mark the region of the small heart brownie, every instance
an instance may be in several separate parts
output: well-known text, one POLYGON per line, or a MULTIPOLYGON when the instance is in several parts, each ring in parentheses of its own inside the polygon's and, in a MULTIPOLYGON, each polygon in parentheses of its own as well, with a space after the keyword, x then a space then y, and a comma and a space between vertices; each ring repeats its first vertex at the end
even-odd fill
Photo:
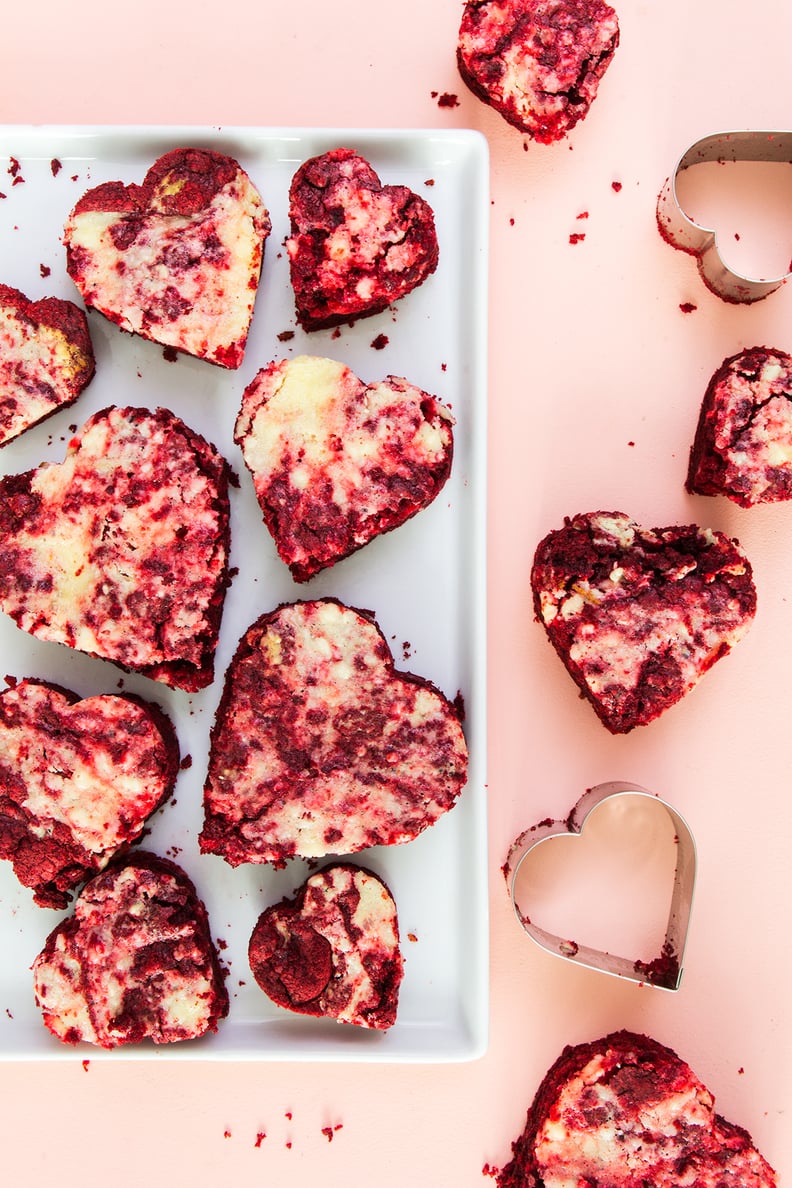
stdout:
POLYGON ((755 346, 726 359, 710 380, 703 400, 697 429, 691 451, 686 485, 689 492, 705 495, 724 495, 743 507, 792 499, 792 356, 782 351, 755 346))
POLYGON ((230 666, 212 732, 208 773, 204 793, 204 824, 199 840, 202 852, 222 855, 233 867, 245 862, 284 864, 287 859, 352 853, 374 845, 408 843, 453 806, 467 778, 467 750, 457 709, 431 683, 414 675, 396 672, 388 645, 372 616, 329 599, 284 605, 258 619, 243 636, 230 666))
POLYGON ((71 914, 54 929, 33 964, 35 998, 47 1027, 62 1042, 73 1044, 84 1042, 108 1049, 149 1040, 159 1044, 195 1039, 216 1031, 220 1020, 228 1014, 229 1001, 217 953, 212 942, 207 913, 190 878, 175 863, 140 851, 122 863, 115 863, 84 885, 71 914))
POLYGON ((0 564, 0 607, 22 629, 43 640, 62 643, 189 692, 212 682, 214 657, 228 576, 229 521, 228 466, 216 449, 165 409, 110 408, 94 414, 71 441, 64 461, 0 479, 0 531, 4 540, 0 564))
POLYGON ((69 215, 64 232, 68 272, 86 303, 126 331, 234 370, 242 363, 261 270, 265 243, 272 225, 259 193, 237 161, 215 151, 180 147, 160 157, 148 171, 141 185, 106 182, 86 192, 69 215))
POLYGON ((259 986, 276 1004, 301 1014, 326 1017, 365 1028, 387 1030, 396 1022, 399 990, 403 974, 396 905, 386 885, 370 871, 341 862, 309 877, 293 896, 263 911, 251 935, 248 952, 251 969, 259 986))
POLYGON ((540 143, 548 144, 561 139, 587 114, 597 94, 599 84, 619 44, 618 14, 603 0, 466 0, 458 36, 457 61, 462 79, 476 96, 494 108, 511 124, 540 143))
POLYGON ((261 370, 245 391, 235 431, 267 525, 281 557, 300 583, 410 518, 434 499, 450 473, 453 449, 453 416, 438 400, 400 378, 392 377, 366 386, 344 365, 325 358, 303 356, 273 362, 261 370))
POLYGON ((513 1160, 497 1174, 498 1188, 565 1188, 572 1185, 599 1185, 611 1188, 637 1188, 641 1185, 664 1188, 776 1188, 777 1176, 754 1146, 749 1132, 714 1113, 714 1097, 676 1053, 649 1037, 621 1030, 596 1041, 566 1047, 543 1079, 528 1113, 525 1130, 513 1145, 513 1160))
POLYGON ((437 267, 439 253, 433 211, 425 200, 404 185, 382 185, 378 175, 364 158, 349 148, 338 148, 306 161, 295 174, 290 189, 291 236, 286 240, 298 322, 307 331, 333 326, 382 311, 420 285, 437 267))
POLYGON ((73 403, 95 375, 95 359, 85 313, 72 302, 53 297, 32 301, 17 289, 0 283, 0 447, 57 411, 73 403))
POLYGON ((746 634, 757 605, 751 566, 738 544, 721 533, 691 525, 645 529, 621 512, 598 512, 567 518, 562 529, 550 533, 537 547, 531 577, 535 612, 565 666, 606 727, 613 733, 623 733, 653 720, 691 690, 706 671, 746 634))
POLYGON ((141 836, 146 820, 172 794, 178 770, 179 747, 171 722, 157 706, 129 695, 99 695, 80 700, 76 694, 41 681, 21 680, 0 693, 0 858, 11 859, 18 881, 34 890, 34 901, 44 907, 65 908, 70 892, 81 882, 105 867, 113 856, 141 836))

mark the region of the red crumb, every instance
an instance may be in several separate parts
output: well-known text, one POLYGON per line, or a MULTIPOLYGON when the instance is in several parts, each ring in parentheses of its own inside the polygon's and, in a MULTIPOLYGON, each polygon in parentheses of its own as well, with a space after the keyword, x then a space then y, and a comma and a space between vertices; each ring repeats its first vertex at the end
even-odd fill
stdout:
POLYGON ((231 1137, 231 1131, 227 1129, 224 1132, 223 1137, 227 1139, 231 1137))
POLYGON ((321 1133, 327 1138, 330 1143, 333 1139, 334 1133, 342 1128, 343 1124, 338 1123, 333 1126, 329 1126, 323 1127, 321 1133))
POLYGON ((266 1133, 262 1131, 257 1133, 254 1146, 257 1148, 261 1147, 262 1143, 266 1138, 266 1133))
POLYGON ((173 346, 167 346, 162 350, 163 357, 166 361, 175 363, 178 359, 178 351, 173 346))
POLYGON ((293 1116, 293 1115, 292 1111, 286 1111, 285 1115, 284 1115, 287 1120, 292 1120, 293 1116))
POLYGON ((629 447, 633 447, 635 446, 635 442, 632 440, 631 440, 627 443, 629 447))
POLYGON ((188 770, 192 765, 193 760, 191 755, 187 753, 181 761, 180 766, 180 770, 188 770))
POLYGON ((380 350, 385 348, 389 342, 388 336, 383 333, 379 333, 372 341, 370 345, 373 349, 380 350))
POLYGON ((586 239, 585 233, 572 233, 569 237, 569 243, 574 245, 586 239))
POLYGON ((19 161, 14 157, 9 157, 9 167, 7 172, 13 177, 15 177, 19 174, 21 167, 19 161))
POLYGON ((575 217, 579 220, 586 219, 590 218, 589 217, 589 211, 585 210, 581 212, 575 217))
POLYGON ((90 1064, 90 1060, 86 1059, 85 1058, 82 1062, 82 1068, 86 1073, 89 1069, 90 1064))
POLYGON ((679 308, 683 313, 688 314, 696 310, 697 306, 691 302, 684 302, 679 304, 679 308))
POLYGON ((283 342, 292 340, 295 336, 295 332, 292 330, 287 330, 279 333, 277 336, 278 341, 283 342))
POLYGON ((57 176, 60 171, 62 167, 61 161, 56 158, 53 158, 50 163, 51 172, 53 177, 57 176))
POLYGON ((611 185, 614 192, 619 193, 622 188, 622 183, 618 181, 612 181, 611 185))
POLYGON ((482 1175, 487 1176, 491 1178, 496 1178, 498 1174, 498 1170, 495 1166, 485 1163, 482 1168, 482 1175))
POLYGON ((744 1067, 741 1066, 738 1070, 738 1075, 744 1075, 744 1067))
POLYGON ((228 943, 222 938, 217 938, 216 941, 217 947, 221 950, 226 950, 228 947, 228 943))
POLYGON ((407 937, 408 941, 412 943, 416 943, 418 939, 416 934, 413 932, 408 932, 407 937))
POLYGON ((441 108, 453 108, 459 106, 459 99, 457 95, 453 93, 445 92, 438 94, 438 92, 432 92, 432 97, 437 99, 437 105, 441 108))
POLYGON ((430 178, 425 180, 424 184, 429 187, 434 186, 435 182, 434 178, 430 178))
POLYGON ((42 263, 39 267, 41 277, 44 278, 48 277, 51 273, 51 268, 48 266, 42 263))

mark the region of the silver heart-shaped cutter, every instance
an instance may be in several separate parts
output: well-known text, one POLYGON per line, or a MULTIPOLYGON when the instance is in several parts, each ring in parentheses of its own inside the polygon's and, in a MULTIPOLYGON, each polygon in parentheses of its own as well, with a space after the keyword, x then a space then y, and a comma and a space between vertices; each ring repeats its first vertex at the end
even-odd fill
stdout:
POLYGON ((646 789, 628 782, 612 781, 591 787, 579 800, 566 820, 546 820, 520 834, 513 843, 503 869, 510 888, 512 903, 516 916, 528 936, 545 951, 588 968, 637 982, 673 991, 678 990, 681 984, 683 961, 692 906, 696 867, 696 850, 694 837, 687 823, 673 807, 646 789), (536 925, 520 910, 516 895, 517 878, 522 864, 537 845, 552 837, 581 834, 590 813, 609 798, 628 797, 649 797, 667 811, 675 828, 676 862, 672 895, 664 940, 660 954, 652 961, 646 962, 616 955, 565 939, 536 925))
POLYGON ((722 259, 715 230, 696 223, 686 214, 678 199, 676 185, 678 176, 687 169, 701 163, 734 161, 792 163, 792 131, 735 130, 710 134, 693 143, 680 157, 672 174, 666 181, 659 195, 657 206, 657 222, 661 234, 671 245, 695 256, 700 274, 708 288, 723 300, 734 303, 753 303, 767 296, 781 286, 792 273, 788 272, 775 278, 767 279, 742 276, 729 268, 722 259))

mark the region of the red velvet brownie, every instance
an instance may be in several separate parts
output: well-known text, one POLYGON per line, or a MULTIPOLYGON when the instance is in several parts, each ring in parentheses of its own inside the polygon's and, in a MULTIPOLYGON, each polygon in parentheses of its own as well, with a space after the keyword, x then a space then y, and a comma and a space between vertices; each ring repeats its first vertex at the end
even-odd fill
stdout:
POLYGON ((498 1188, 567 1188, 586 1185, 613 1188, 682 1188, 775 1188, 777 1176, 755 1148, 748 1132, 715 1113, 713 1096, 688 1066, 673 1051, 647 1036, 620 1031, 593 1042, 566 1047, 543 1079, 528 1113, 525 1130, 513 1145, 513 1160, 497 1175, 498 1188))
POLYGON ((324 358, 300 356, 290 360, 274 361, 261 370, 245 391, 235 430, 267 525, 281 557, 300 583, 410 518, 434 499, 450 473, 453 449, 453 417, 437 399, 394 375, 367 386, 343 364, 324 358))
POLYGON ((787 353, 762 347, 753 347, 726 359, 710 380, 703 401, 690 457, 686 486, 690 492, 705 495, 724 495, 743 507, 792 499, 792 357, 787 353))
POLYGON ((236 160, 212 150, 180 147, 159 158, 148 171, 141 185, 106 182, 86 192, 69 215, 64 232, 68 272, 89 307, 94 308, 125 330, 230 369, 238 368, 242 362, 260 276, 265 242, 272 226, 258 190, 236 160))
POLYGON ((16 288, 0 283, 0 447, 57 411, 73 403, 94 376, 95 358, 85 313, 72 302, 53 297, 32 301, 16 288))
POLYGON ((83 887, 71 914, 52 931, 33 965, 35 998, 47 1027, 63 1043, 85 1042, 109 1049, 150 1040, 157 1044, 191 1040, 215 1031, 228 1012, 228 997, 218 958, 211 937, 206 909, 189 877, 176 863, 139 851, 122 863, 115 862, 83 887))
POLYGON ((452 808, 467 778, 467 750, 457 709, 428 680, 396 671, 389 646, 370 613, 352 609, 330 598, 284 605, 258 619, 243 636, 230 665, 211 735, 210 759, 204 794, 204 824, 199 840, 202 852, 222 855, 233 867, 245 862, 283 864, 290 858, 352 853, 374 845, 407 843, 452 808))
POLYGON ((396 906, 387 886, 370 871, 341 862, 310 876, 294 896, 266 909, 259 918, 249 941, 249 966, 262 990, 277 1004, 298 1013, 329 1018, 370 1029, 388 1030, 396 1020, 399 991, 403 973, 396 906))
POLYGON ((211 683, 218 631, 228 579, 229 511, 227 465, 215 448, 165 409, 110 408, 95 414, 72 439, 64 461, 0 479, 0 530, 4 538, 0 564, 0 607, 22 629, 43 640, 61 643, 190 692, 211 683))
POLYGON ((103 695, 80 699, 74 693, 41 681, 21 680, 0 693, 0 858, 11 860, 20 883, 34 890, 34 901, 44 907, 64 908, 77 884, 104 868, 111 858, 140 837, 148 818, 172 794, 178 770, 179 746, 171 722, 157 706, 129 695, 103 695))
POLYGON ((567 518, 562 529, 549 533, 536 550, 531 577, 535 611, 559 657, 605 726, 613 733, 623 733, 655 719, 694 687, 703 674, 744 636, 756 611, 756 596, 751 566, 737 542, 720 533, 692 525, 645 529, 622 513, 598 511, 567 518))
POLYGON ((457 57, 461 77, 476 96, 499 112, 508 122, 538 142, 546 144, 562 139, 588 112, 620 40, 617 13, 603 0, 466 0, 459 31, 457 57))
POLYGON ((286 241, 298 322, 307 331, 334 326, 382 311, 420 285, 438 266, 438 243, 432 209, 424 199, 403 185, 382 185, 379 176, 362 156, 348 148, 337 148, 304 162, 294 175, 290 189, 291 236, 286 241))

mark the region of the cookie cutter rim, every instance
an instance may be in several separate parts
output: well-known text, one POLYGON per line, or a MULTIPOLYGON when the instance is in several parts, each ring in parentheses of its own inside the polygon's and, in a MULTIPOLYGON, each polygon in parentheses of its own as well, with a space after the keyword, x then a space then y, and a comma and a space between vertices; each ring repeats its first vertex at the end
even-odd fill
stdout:
POLYGON ((584 967, 638 983, 672 991, 680 989, 696 873, 696 847, 694 837, 686 821, 672 806, 640 785, 624 781, 611 781, 589 788, 577 802, 566 820, 548 819, 520 834, 512 844, 504 868, 508 880, 510 874, 510 893, 513 910, 524 931, 544 951, 584 967), (628 796, 648 798, 667 812, 675 827, 676 859, 673 888, 663 943, 655 971, 652 962, 645 963, 565 939, 535 924, 519 909, 516 893, 517 878, 523 863, 536 846, 552 837, 581 835, 590 814, 607 800, 628 796))
POLYGON ((679 202, 676 186, 679 175, 696 164, 734 161, 767 162, 792 164, 792 131, 743 129, 713 133, 698 139, 680 156, 672 173, 662 187, 657 203, 657 221, 661 236, 672 246, 696 257, 698 269, 705 284, 715 295, 728 302, 746 304, 763 299, 783 285, 791 275, 792 270, 773 278, 760 278, 741 275, 727 266, 721 256, 716 231, 693 221, 679 202))

